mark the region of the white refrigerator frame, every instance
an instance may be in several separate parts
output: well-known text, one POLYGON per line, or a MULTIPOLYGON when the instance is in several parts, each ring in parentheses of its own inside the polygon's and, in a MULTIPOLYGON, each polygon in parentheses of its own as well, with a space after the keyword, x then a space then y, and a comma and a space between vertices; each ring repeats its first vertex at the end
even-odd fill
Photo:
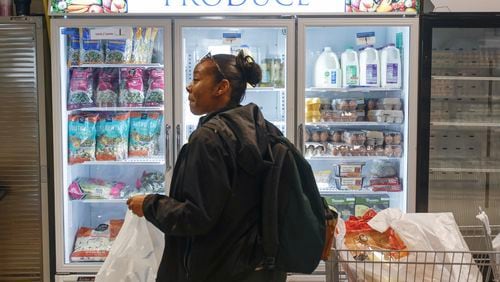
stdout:
MULTIPOLYGON (((172 38, 172 24, 170 19, 150 17, 146 18, 83 18, 51 18, 51 27, 52 87, 53 129, 54 167, 54 184, 55 242, 55 259, 56 275, 66 275, 72 273, 97 273, 102 263, 98 262, 81 262, 65 263, 64 207, 64 193, 67 193, 67 187, 63 187, 67 166, 67 159, 63 158, 62 150, 67 150, 67 144, 62 127, 62 116, 66 110, 61 108, 62 99, 66 99, 67 93, 62 91, 67 87, 61 88, 62 79, 67 81, 66 74, 62 75, 60 71, 62 66, 67 63, 61 56, 61 51, 60 32, 60 28, 71 27, 79 28, 87 27, 136 26, 145 26, 160 27, 164 29, 163 55, 164 61, 165 83, 164 91, 165 95, 164 106, 164 129, 173 124, 172 58, 171 42, 172 38)), ((166 142, 165 154, 166 184, 170 183, 173 161, 172 131, 165 132, 166 142)))
MULTIPOLYGON (((363 26, 386 27, 394 27, 396 26, 409 27, 409 81, 407 98, 405 112, 405 122, 409 125, 405 128, 408 147, 405 148, 407 164, 406 165, 407 170, 406 179, 408 187, 404 187, 403 193, 406 193, 406 210, 402 212, 415 212, 416 208, 416 189, 417 145, 418 99, 418 72, 419 66, 418 62, 419 54, 419 20, 418 16, 413 17, 405 16, 386 17, 340 16, 339 17, 323 18, 299 18, 297 30, 297 69, 304 69, 306 62, 305 53, 306 55, 306 28, 313 27, 348 27, 363 26)), ((297 126, 296 135, 297 145, 303 144, 302 140, 303 136, 301 133, 305 125, 305 92, 306 86, 305 75, 302 73, 298 73, 297 82, 297 109, 302 109, 297 111, 297 126)), ((301 146, 299 150, 304 150, 301 146)))
POLYGON ((296 22, 294 18, 284 19, 209 19, 192 18, 194 19, 184 19, 174 20, 174 67, 175 65, 174 73, 176 73, 174 88, 176 95, 174 99, 175 109, 179 109, 175 113, 174 119, 175 123, 175 143, 174 150, 176 157, 182 145, 184 138, 182 129, 183 111, 183 86, 184 61, 182 33, 182 29, 188 27, 194 27, 233 28, 287 28, 286 57, 286 82, 285 86, 286 92, 286 133, 284 133, 293 143, 295 134, 294 130, 295 118, 295 102, 296 92, 294 80, 296 74, 295 57, 295 48, 296 44, 295 37, 295 24, 296 22))

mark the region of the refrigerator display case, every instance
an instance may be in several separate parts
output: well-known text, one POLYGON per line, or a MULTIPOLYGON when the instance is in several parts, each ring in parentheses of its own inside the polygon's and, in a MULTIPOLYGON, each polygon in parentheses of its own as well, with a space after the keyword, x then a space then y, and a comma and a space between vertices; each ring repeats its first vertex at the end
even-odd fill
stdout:
POLYGON ((186 143, 189 136, 197 127, 199 117, 194 115, 190 111, 186 86, 191 82, 194 68, 200 59, 209 52, 213 55, 218 54, 236 54, 241 49, 246 49, 261 67, 262 71, 262 82, 253 89, 249 84, 242 104, 253 102, 259 106, 265 118, 277 126, 288 137, 293 141, 294 131, 294 90, 293 77, 295 72, 294 63, 294 19, 261 19, 257 21, 250 19, 243 20, 229 19, 223 21, 217 20, 199 20, 179 20, 175 21, 175 52, 175 58, 180 58, 175 63, 176 73, 180 74, 175 80, 176 109, 181 109, 175 113, 176 127, 176 151, 180 150, 181 146, 186 143))
POLYGON ((497 203, 500 198, 500 156, 498 152, 500 132, 500 97, 498 93, 500 77, 500 27, 497 20, 498 16, 493 14, 454 13, 423 15, 422 22, 421 45, 421 98, 419 107, 421 115, 419 126, 419 145, 418 178, 417 210, 424 212, 453 212, 458 225, 477 225, 476 215, 479 207, 486 211, 492 222, 498 222, 500 214, 500 207, 497 203))
POLYGON ((69 274, 96 273, 104 260, 123 222, 127 208, 126 199, 132 195, 152 193, 165 193, 173 158, 171 154, 170 127, 173 119, 171 65, 171 21, 160 19, 95 19, 52 19, 51 41, 52 49, 54 160, 56 274, 69 274))
POLYGON ((298 93, 297 103, 298 113, 297 143, 312 166, 320 192, 340 213, 345 220, 351 215, 361 216, 368 208, 379 210, 389 207, 398 208, 405 212, 415 211, 415 173, 416 153, 418 42, 418 17, 388 17, 380 18, 344 17, 342 18, 316 19, 299 18, 298 23, 298 93))

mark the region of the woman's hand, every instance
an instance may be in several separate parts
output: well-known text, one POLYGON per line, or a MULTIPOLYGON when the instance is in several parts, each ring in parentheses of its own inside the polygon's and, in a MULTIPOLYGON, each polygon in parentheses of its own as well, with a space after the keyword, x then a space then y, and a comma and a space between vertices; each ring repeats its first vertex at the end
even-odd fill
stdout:
POLYGON ((147 195, 138 195, 130 198, 127 201, 128 208, 135 214, 140 217, 142 217, 144 216, 143 209, 143 203, 146 196, 147 195))

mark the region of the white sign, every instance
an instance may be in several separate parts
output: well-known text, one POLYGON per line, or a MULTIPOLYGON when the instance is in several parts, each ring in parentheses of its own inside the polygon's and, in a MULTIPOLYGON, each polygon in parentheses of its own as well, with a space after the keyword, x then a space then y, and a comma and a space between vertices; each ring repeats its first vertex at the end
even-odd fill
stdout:
POLYGON ((128 14, 139 13, 172 14, 255 14, 276 14, 280 15, 293 14, 310 14, 333 13, 343 13, 345 9, 345 0, 146 0, 128 0, 128 14))
POLYGON ((483 0, 469 1, 447 0, 430 0, 434 6, 434 12, 493 12, 500 11, 500 1, 496 0, 483 0))
POLYGON ((102 28, 94 28, 90 29, 90 39, 93 40, 99 40, 106 39, 104 40, 123 39, 127 39, 131 38, 131 32, 132 32, 131 28, 119 27, 104 27, 102 28))

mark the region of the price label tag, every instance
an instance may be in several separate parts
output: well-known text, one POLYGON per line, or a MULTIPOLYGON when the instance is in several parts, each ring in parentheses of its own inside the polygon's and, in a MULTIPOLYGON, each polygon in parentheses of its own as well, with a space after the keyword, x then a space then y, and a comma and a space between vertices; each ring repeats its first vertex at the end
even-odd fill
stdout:
POLYGON ((130 27, 104 27, 102 28, 94 28, 90 30, 90 39, 93 40, 125 39, 130 39, 132 30, 130 27))
POLYGON ((375 32, 362 32, 356 34, 356 44, 359 46, 374 45, 376 41, 375 38, 375 32))

